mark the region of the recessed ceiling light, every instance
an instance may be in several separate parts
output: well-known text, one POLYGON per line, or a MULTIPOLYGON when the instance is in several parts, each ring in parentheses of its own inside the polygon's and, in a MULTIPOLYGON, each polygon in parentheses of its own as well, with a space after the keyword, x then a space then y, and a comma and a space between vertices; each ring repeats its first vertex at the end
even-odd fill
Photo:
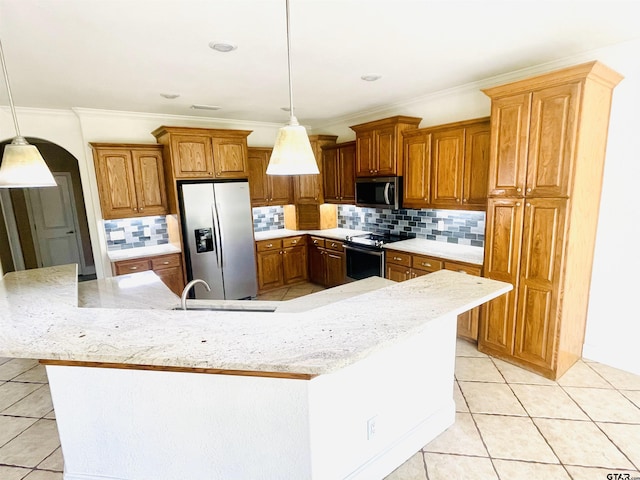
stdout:
POLYGON ((362 80, 370 82, 375 81, 381 78, 382 76, 378 74, 364 74, 366 75, 362 75, 361 78, 362 80))
POLYGON ((160 97, 161 96, 167 99, 174 99, 179 97, 181 95, 177 94, 165 93, 160 93, 160 97))
POLYGON ((213 41, 209 43, 209 47, 219 52, 227 53, 237 49, 237 45, 227 42, 219 42, 213 41))
POLYGON ((223 107, 210 105, 196 104, 194 104, 189 108, 193 109, 204 110, 219 110, 223 107))

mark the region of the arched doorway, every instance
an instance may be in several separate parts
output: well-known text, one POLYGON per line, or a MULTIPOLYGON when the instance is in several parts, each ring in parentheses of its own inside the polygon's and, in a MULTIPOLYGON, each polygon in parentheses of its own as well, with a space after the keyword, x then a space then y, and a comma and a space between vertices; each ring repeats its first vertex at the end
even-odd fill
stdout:
MULTIPOLYGON (((78 163, 77 159, 65 149, 54 143, 40 139, 27 137, 27 141, 38 148, 56 180, 57 187, 22 189, 1 189, 0 200, 2 204, 0 228, 0 243, 9 247, 1 249, 0 258, 3 272, 72 263, 77 263, 81 278, 95 278, 95 269, 78 163)), ((0 143, 0 155, 4 152, 4 148, 11 140, 0 143)))

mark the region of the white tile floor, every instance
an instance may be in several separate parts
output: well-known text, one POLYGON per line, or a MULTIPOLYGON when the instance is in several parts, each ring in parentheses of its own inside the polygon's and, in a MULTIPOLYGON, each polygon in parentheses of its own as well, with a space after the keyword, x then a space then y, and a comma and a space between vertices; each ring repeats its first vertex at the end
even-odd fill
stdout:
MULTIPOLYGON (((580 361, 557 382, 552 381, 481 353, 469 342, 458 340, 454 393, 457 411, 455 424, 413 456, 385 480, 439 480, 443 479, 514 480, 519 479, 552 480, 605 480, 610 473, 629 473, 629 478, 640 477, 640 377, 594 362, 580 361)), ((63 460, 45 370, 34 360, 0 358, 0 480, 62 480, 63 460)), ((322 289, 311 285, 300 285, 271 292, 260 298, 272 300, 290 299, 322 289)))

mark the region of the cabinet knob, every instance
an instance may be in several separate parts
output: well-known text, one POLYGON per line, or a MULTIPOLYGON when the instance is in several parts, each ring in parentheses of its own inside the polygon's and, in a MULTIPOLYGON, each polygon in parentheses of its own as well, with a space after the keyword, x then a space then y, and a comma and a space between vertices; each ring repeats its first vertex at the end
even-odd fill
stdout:
POLYGON ((268 246, 266 247, 270 248, 274 245, 271 243, 270 243, 266 245, 268 246))
POLYGON ((527 193, 531 193, 532 189, 531 188, 527 188, 526 191, 527 193))
POLYGON ((170 263, 168 261, 164 261, 163 263, 164 265, 168 265, 170 263))
POLYGON ((207 172, 207 174, 211 176, 212 174, 212 172, 207 172))
POLYGON ((336 247, 338 245, 336 243, 332 242, 331 245, 332 247, 336 247))
POLYGON ((138 210, 140 211, 144 211, 144 208, 142 207, 138 210))
POLYGON ((313 240, 313 244, 315 245, 319 243, 318 242, 317 240, 313 240))
POLYGON ((460 200, 461 199, 457 198, 455 199, 458 204, 460 201, 460 200))
POLYGON ((403 259, 400 257, 395 257, 394 255, 393 259, 397 261, 401 261, 403 259))
POLYGON ((137 266, 134 266, 130 267, 130 270, 137 270, 138 268, 137 266))
POLYGON ((466 203, 467 201, 467 199, 465 198, 463 198, 463 203, 466 203))
POLYGON ((218 172, 217 171, 216 176, 220 176, 220 172, 218 172))
POLYGON ((519 186, 517 189, 516 187, 516 192, 520 193, 522 190, 519 186))
POLYGON ((409 275, 410 273, 410 272, 408 269, 406 272, 406 275, 409 275))
POLYGON ((281 255, 284 253, 281 251, 278 253, 281 255))
POLYGON ((456 270, 460 273, 466 274, 468 273, 464 270, 462 269, 458 269, 460 270, 456 270))
POLYGON ((292 240, 292 244, 297 244, 297 240, 292 240))
POLYGON ((516 204, 514 204, 518 207, 522 205, 521 204, 520 202, 516 202, 516 204))
POLYGON ((430 263, 426 262, 422 262, 421 265, 427 267, 431 267, 432 265, 430 263))
POLYGON ((133 209, 134 211, 138 211, 138 209, 134 207, 133 209))
POLYGON ((530 207, 531 205, 531 203, 527 202, 526 205, 526 207, 530 207))

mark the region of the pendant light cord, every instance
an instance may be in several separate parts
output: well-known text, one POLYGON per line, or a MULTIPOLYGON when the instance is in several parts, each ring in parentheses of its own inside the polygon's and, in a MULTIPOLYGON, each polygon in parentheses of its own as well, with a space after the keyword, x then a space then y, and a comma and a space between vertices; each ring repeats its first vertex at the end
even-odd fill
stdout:
POLYGON ((13 102, 9 80, 6 66, 4 54, 2 46, 2 42, 0 40, 0 62, 2 66, 5 82, 7 89, 8 98, 10 107, 12 114, 16 132, 17 137, 21 137, 16 114, 15 107, 13 102))
POLYGON ((289 92, 290 125, 298 125, 298 121, 294 114, 293 105, 293 95, 292 78, 291 55, 290 27, 290 17, 289 0, 286 0, 286 21, 287 43, 287 54, 288 70, 289 92))

